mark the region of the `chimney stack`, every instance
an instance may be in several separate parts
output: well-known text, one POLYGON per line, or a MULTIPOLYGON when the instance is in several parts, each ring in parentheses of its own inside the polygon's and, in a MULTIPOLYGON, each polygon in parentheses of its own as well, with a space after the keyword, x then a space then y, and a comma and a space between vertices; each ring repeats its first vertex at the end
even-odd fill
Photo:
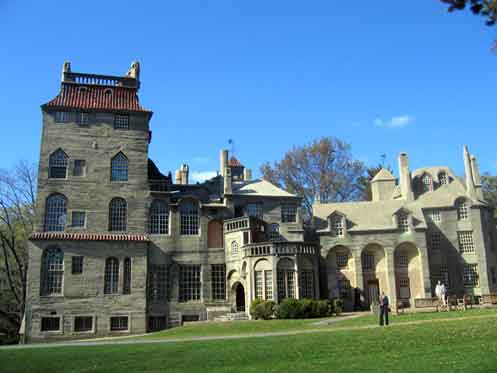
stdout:
POLYGON ((482 188, 481 178, 480 174, 478 161, 475 155, 471 155, 471 163, 473 180, 475 185, 476 193, 478 199, 483 201, 484 199, 482 188))
POLYGON ((400 183, 402 198, 406 200, 410 201, 414 200, 414 197, 412 189, 412 185, 411 174, 409 168, 409 159, 407 153, 400 153, 399 158, 399 165, 400 183))
POLYGON ((220 152, 220 163, 219 168, 220 166, 220 172, 221 176, 224 176, 225 174, 225 170, 228 166, 228 150, 224 149, 223 148, 220 152))
POLYGON ((227 167, 224 170, 224 180, 223 191, 225 195, 228 194, 232 194, 232 185, 231 168, 227 167))
POLYGON ((175 171, 175 184, 181 184, 181 172, 179 169, 175 171))
POLYGON ((468 196, 472 198, 476 198, 476 192, 475 183, 473 177, 473 172, 471 160, 468 148, 465 144, 463 151, 464 163, 465 167, 466 189, 468 196))

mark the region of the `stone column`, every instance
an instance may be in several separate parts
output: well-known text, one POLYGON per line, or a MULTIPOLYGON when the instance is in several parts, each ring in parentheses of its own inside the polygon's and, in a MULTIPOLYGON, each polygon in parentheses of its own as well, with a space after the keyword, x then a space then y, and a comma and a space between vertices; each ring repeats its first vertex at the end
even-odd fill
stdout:
POLYGON ((397 294, 396 283, 395 272, 394 247, 386 247, 385 252, 386 268, 385 268, 387 280, 388 295, 390 299, 390 303, 393 308, 395 308, 397 304, 397 294))
POLYGON ((364 286, 364 278, 362 268, 362 254, 360 249, 353 249, 352 251, 353 263, 353 269, 355 277, 355 287, 359 289, 362 293, 365 291, 364 286))
POLYGON ((420 260, 421 270, 421 287, 423 291, 422 298, 431 298, 431 290, 430 269, 429 264, 428 251, 426 247, 419 247, 420 260))
POLYGON ((278 259, 275 257, 273 257, 272 264, 272 268, 273 274, 272 278, 273 300, 274 302, 278 302, 278 298, 277 279, 277 267, 278 259))

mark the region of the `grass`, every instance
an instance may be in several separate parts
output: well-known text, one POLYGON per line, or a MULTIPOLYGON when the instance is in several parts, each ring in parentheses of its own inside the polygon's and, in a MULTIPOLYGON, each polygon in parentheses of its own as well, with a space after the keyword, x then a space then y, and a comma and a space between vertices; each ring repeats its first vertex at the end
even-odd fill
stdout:
MULTIPOLYGON (((315 329, 346 327, 358 327, 363 326, 376 325, 378 321, 376 315, 369 315, 356 318, 340 318, 292 320, 244 321, 222 322, 197 323, 189 324, 183 327, 166 330, 161 332, 151 333, 141 337, 129 337, 137 340, 165 339, 184 339, 202 336, 203 337, 227 336, 247 334, 278 332, 288 332, 315 329), (316 323, 328 319, 337 321, 328 325, 317 326, 316 323)), ((392 324, 425 320, 466 317, 473 317, 491 315, 497 315, 496 309, 475 309, 464 312, 422 313, 405 314, 398 316, 393 315, 390 317, 392 324)))
MULTIPOLYGON (((346 322, 352 327, 368 326, 377 321, 370 316, 338 323, 327 332, 294 336, 156 344, 115 345, 8 350, 0 350, 0 369, 1 373, 22 372, 108 372, 122 370, 129 372, 277 372, 281 371, 344 372, 471 372, 480 373, 497 371, 497 310, 486 310, 460 313, 404 315, 396 318, 393 325, 387 328, 342 329, 346 322), (435 318, 434 322, 412 325, 405 322, 430 320, 435 318)), ((309 320, 300 320, 303 327, 308 327, 309 320)))

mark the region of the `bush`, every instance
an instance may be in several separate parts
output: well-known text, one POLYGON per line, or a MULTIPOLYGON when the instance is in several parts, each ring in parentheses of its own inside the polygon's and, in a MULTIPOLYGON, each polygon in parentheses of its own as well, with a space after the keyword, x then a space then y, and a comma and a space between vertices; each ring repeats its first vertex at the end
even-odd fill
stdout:
POLYGON ((320 300, 316 302, 316 312, 317 316, 315 317, 324 317, 331 316, 333 312, 332 313, 332 308, 330 308, 329 303, 327 300, 320 300))
POLYGON ((295 299, 286 299, 279 303, 277 318, 282 319, 297 319, 303 317, 303 309, 302 305, 300 301, 295 299))
POLYGON ((254 319, 259 320, 268 320, 273 316, 275 308, 275 303, 271 301, 265 301, 261 299, 256 299, 252 301, 250 308, 250 313, 254 319))
POLYGON ((338 299, 333 299, 333 303, 334 313, 338 316, 343 312, 343 308, 344 304, 342 299, 336 298, 338 299))

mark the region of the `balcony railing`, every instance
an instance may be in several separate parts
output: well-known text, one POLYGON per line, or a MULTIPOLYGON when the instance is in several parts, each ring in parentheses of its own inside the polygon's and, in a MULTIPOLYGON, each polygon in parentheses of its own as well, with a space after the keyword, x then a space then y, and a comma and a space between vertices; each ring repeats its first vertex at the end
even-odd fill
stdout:
POLYGON ((123 77, 103 75, 72 72, 64 72, 63 82, 70 82, 85 85, 96 85, 116 87, 120 86, 123 87, 128 87, 135 88, 139 85, 136 79, 129 77, 123 77))
POLYGON ((229 233, 234 231, 241 230, 249 229, 250 227, 250 218, 248 217, 242 217, 238 218, 226 220, 225 219, 224 226, 224 231, 225 233, 229 233))
POLYGON ((294 255, 317 255, 318 251, 317 246, 311 243, 301 242, 266 242, 264 243, 250 244, 243 247, 245 257, 264 256, 294 255))

